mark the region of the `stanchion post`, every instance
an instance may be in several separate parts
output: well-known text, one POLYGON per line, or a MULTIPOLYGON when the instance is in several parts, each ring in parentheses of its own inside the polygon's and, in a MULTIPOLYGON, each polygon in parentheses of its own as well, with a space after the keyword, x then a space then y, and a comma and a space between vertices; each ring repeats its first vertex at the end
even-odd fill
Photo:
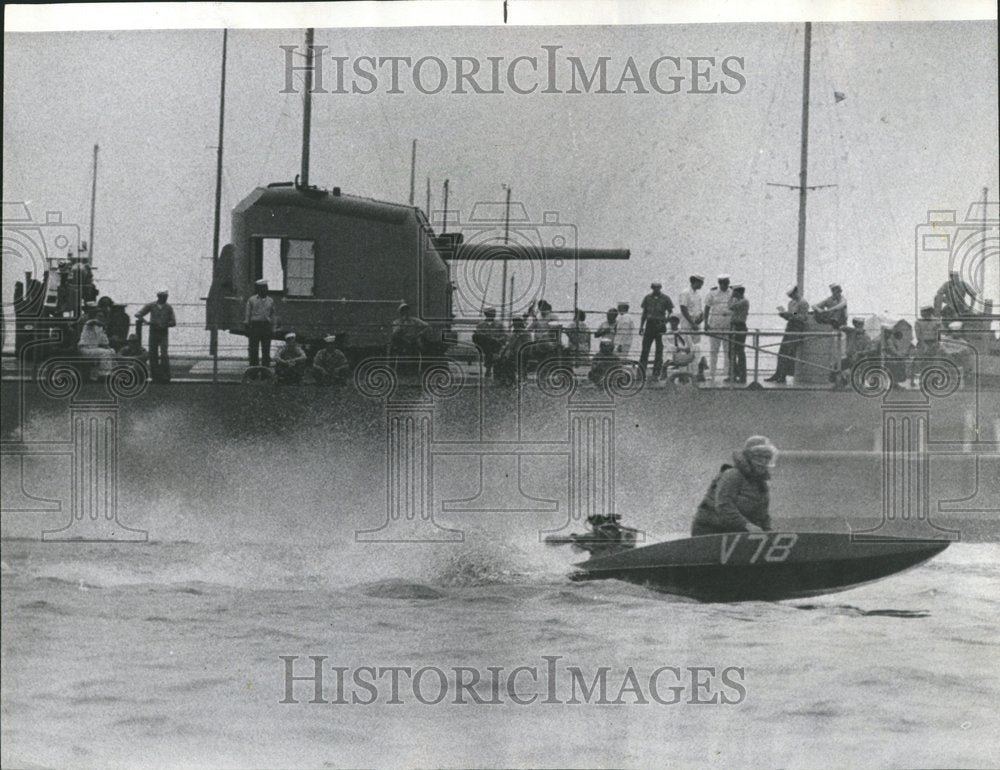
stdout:
POLYGON ((755 328, 754 333, 754 383, 758 383, 759 373, 760 336, 760 330, 755 328))

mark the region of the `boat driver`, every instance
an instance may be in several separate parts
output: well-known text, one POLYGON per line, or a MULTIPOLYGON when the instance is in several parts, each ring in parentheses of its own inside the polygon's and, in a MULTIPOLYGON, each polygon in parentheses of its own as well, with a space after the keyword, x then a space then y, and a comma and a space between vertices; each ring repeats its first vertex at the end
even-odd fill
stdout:
POLYGON ((770 470, 774 467, 778 449, 764 436, 752 436, 746 440, 743 449, 733 454, 733 465, 724 464, 712 482, 696 513, 691 532, 692 536, 750 531, 748 525, 752 525, 764 531, 771 531, 771 522, 769 512, 769 486, 770 470))

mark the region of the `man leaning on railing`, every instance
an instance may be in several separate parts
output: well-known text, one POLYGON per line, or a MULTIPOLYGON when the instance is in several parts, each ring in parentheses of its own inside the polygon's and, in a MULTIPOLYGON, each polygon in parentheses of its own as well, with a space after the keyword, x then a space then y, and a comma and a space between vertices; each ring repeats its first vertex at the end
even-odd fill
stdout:
POLYGON ((799 286, 792 286, 786 293, 790 300, 787 309, 779 305, 778 309, 779 315, 787 322, 784 336, 779 351, 779 358, 777 368, 774 374, 764 381, 780 384, 784 384, 788 375, 794 376, 795 364, 795 358, 802 341, 801 333, 805 330, 805 324, 809 309, 809 304, 801 296, 799 286))

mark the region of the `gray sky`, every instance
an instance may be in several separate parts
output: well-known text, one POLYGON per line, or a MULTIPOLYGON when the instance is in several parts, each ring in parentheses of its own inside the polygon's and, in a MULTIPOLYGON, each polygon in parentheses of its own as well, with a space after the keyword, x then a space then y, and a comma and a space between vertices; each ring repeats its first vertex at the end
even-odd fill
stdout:
MULTIPOLYGON (((629 264, 591 263, 584 272, 580 305, 599 309, 622 297, 636 304, 656 276, 675 297, 691 272, 728 272, 745 283, 754 311, 771 312, 794 277, 798 194, 765 182, 797 183, 802 57, 802 25, 758 23, 692 26, 316 30, 316 41, 338 55, 473 57, 545 56, 541 45, 562 45, 560 56, 580 56, 589 65, 605 54, 616 79, 629 55, 644 69, 659 56, 743 56, 746 85, 738 94, 420 94, 407 80, 404 94, 319 94, 313 100, 312 183, 366 196, 406 203, 409 191, 410 141, 418 139, 417 203, 423 206, 425 179, 430 174, 437 207, 444 178, 451 179, 450 206, 467 220, 475 201, 502 201, 505 181, 537 222, 546 210, 575 226, 579 245, 631 248, 629 264)), ((25 200, 37 220, 53 209, 87 231, 92 144, 102 145, 94 254, 102 288, 121 302, 145 300, 163 283, 177 302, 196 302, 207 293, 210 271, 221 31, 180 31, 5 34, 3 200, 25 200)), ((807 298, 818 301, 832 279, 843 283, 854 311, 910 313, 913 301, 915 227, 926 221, 927 209, 965 209, 988 187, 996 201, 998 186, 996 22, 815 24, 809 183, 838 185, 809 195, 807 298)), ((302 30, 239 30, 230 32, 222 243, 228 240, 230 210, 256 185, 294 178, 299 166, 301 96, 279 93, 284 83, 284 45, 302 44, 302 30)), ((4 301, 21 266, 4 256, 4 301)), ((568 296, 568 281, 557 279, 551 290, 557 306, 568 296)), ((928 290, 946 276, 928 276, 928 290)))

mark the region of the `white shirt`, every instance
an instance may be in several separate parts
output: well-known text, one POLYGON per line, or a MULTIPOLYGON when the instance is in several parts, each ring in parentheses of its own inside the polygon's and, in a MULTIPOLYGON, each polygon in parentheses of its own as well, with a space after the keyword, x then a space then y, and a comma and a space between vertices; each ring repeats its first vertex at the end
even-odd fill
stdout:
POLYGON ((636 334, 636 328, 633 321, 628 313, 620 313, 617 320, 617 328, 615 338, 615 351, 621 354, 628 354, 636 334))
MULTIPOLYGON (((704 310, 704 296, 699 289, 690 288, 680 293, 679 298, 679 305, 687 308, 689 315, 694 319, 703 314, 704 310)), ((682 327, 690 328, 690 325, 681 313, 681 321, 682 327)))
POLYGON ((716 288, 710 292, 705 304, 710 310, 707 328, 714 330, 725 330, 729 329, 731 312, 729 308, 729 301, 732 295, 731 288, 723 291, 716 288))
POLYGON ((93 321, 87 321, 81 331, 78 343, 78 347, 82 348, 87 347, 105 347, 109 345, 109 341, 103 326, 93 321))

